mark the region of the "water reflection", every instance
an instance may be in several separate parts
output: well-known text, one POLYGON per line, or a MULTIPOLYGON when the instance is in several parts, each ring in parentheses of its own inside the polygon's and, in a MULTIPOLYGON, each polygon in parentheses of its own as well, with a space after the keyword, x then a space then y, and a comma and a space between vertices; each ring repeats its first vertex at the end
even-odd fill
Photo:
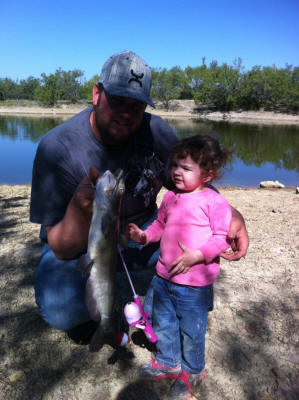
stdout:
POLYGON ((185 137, 191 134, 208 134, 216 137, 225 145, 233 149, 235 157, 239 158, 246 165, 252 165, 259 167, 268 162, 273 163, 276 168, 282 168, 299 172, 299 128, 296 126, 283 126, 279 125, 269 126, 255 125, 221 122, 202 122, 194 120, 189 121, 185 124, 180 121, 177 124, 175 120, 168 120, 168 123, 172 125, 180 137, 185 137))
MULTIPOLYGON (((196 134, 207 134, 217 137, 220 142, 233 149, 234 155, 228 171, 221 183, 226 184, 234 184, 240 186, 257 186, 260 179, 267 180, 283 179, 285 185, 290 186, 299 185, 299 127, 274 125, 275 126, 252 125, 222 122, 211 122, 182 119, 171 119, 167 121, 175 130, 180 138, 196 134), (242 176, 238 176, 242 170, 242 176)), ((0 116, 0 165, 2 172, 0 176, 0 183, 29 183, 31 179, 31 168, 37 143, 44 134, 67 118, 51 118, 0 116), (15 177, 9 177, 9 169, 15 170, 15 177), (12 168, 7 168, 7 163, 14 163, 12 168)))
POLYGON ((29 140, 33 142, 38 142, 43 135, 48 131, 63 121, 59 118, 47 118, 25 117, 16 117, 8 116, 2 117, 1 115, 0 120, 0 135, 9 137, 12 140, 29 140))

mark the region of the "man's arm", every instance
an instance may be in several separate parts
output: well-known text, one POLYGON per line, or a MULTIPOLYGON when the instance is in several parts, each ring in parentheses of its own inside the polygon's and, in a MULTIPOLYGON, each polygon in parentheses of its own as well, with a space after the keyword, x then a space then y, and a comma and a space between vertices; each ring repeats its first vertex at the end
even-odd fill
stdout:
MULTIPOLYGON (((232 216, 231 224, 230 229, 227 236, 230 241, 232 241, 231 247, 231 251, 224 252, 220 254, 220 256, 230 261, 237 261, 241 259, 239 258, 245 257, 249 244, 249 239, 248 234, 246 228, 244 219, 240 212, 231 206, 232 216)), ((219 193, 219 192, 212 184, 208 184, 208 187, 219 193)))
POLYGON ((90 178, 85 176, 78 186, 67 208, 64 218, 55 225, 46 227, 47 236, 49 245, 58 259, 71 259, 76 257, 81 252, 87 248, 88 242, 88 236, 92 214, 92 206, 94 195, 94 187, 91 181, 95 183, 99 174, 95 167, 91 167, 90 172, 90 178))
POLYGON ((245 224, 244 218, 235 208, 231 207, 232 211, 232 219, 229 232, 228 233, 228 239, 232 240, 231 246, 232 250, 228 252, 222 252, 220 256, 230 261, 237 261, 246 255, 249 244, 249 239, 245 224))

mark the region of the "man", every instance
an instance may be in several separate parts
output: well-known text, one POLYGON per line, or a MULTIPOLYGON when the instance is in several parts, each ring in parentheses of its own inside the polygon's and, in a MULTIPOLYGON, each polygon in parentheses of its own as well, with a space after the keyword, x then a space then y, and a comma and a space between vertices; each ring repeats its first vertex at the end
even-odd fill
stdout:
MULTIPOLYGON (((86 251, 91 218, 94 191, 91 181, 95 183, 98 176, 108 169, 113 172, 120 168, 124 169, 126 192, 122 202, 121 217, 121 228, 124 229, 128 222, 133 222, 144 229, 153 221, 156 215, 156 196, 163 184, 167 184, 165 174, 168 152, 177 139, 173 131, 167 123, 160 118, 145 112, 146 105, 155 106, 150 98, 151 80, 151 71, 148 65, 138 56, 129 50, 110 56, 103 67, 100 79, 93 89, 93 107, 88 108, 46 134, 39 144, 33 167, 30 220, 41 225, 40 238, 44 242, 40 264, 37 270, 35 280, 35 294, 40 313, 46 322, 56 328, 68 331, 77 326, 84 332, 90 328, 90 318, 84 302, 84 296, 86 280, 76 268, 78 257, 86 251)), ((124 255, 139 294, 144 294, 154 273, 159 251, 157 243, 144 248, 131 242, 124 255)), ((248 238, 243 219, 235 209, 230 234, 235 241, 236 251, 224 256, 231 260, 236 260, 245 255, 248 245, 248 238)), ((117 277, 117 294, 125 292, 127 284, 119 259, 117 277)))

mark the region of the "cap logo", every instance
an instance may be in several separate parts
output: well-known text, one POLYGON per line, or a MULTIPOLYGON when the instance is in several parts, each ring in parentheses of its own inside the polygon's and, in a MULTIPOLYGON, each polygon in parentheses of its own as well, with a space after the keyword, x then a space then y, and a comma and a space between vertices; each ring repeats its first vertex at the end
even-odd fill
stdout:
POLYGON ((128 83, 132 83, 130 82, 134 81, 140 84, 140 87, 142 87, 142 82, 139 80, 143 78, 144 74, 144 73, 139 74, 135 73, 134 72, 132 68, 130 72, 133 77, 134 78, 130 78, 128 82, 128 83))

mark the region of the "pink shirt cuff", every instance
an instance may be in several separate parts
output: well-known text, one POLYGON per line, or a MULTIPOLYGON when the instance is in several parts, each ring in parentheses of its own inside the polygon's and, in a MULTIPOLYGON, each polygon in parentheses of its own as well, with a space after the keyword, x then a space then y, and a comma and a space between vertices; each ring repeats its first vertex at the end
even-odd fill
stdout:
POLYGON ((223 245, 224 246, 219 247, 216 245, 211 245, 211 243, 207 243, 200 247, 200 249, 199 249, 203 254, 205 258, 206 263, 210 263, 224 251, 229 248, 229 244, 224 242, 223 245))

